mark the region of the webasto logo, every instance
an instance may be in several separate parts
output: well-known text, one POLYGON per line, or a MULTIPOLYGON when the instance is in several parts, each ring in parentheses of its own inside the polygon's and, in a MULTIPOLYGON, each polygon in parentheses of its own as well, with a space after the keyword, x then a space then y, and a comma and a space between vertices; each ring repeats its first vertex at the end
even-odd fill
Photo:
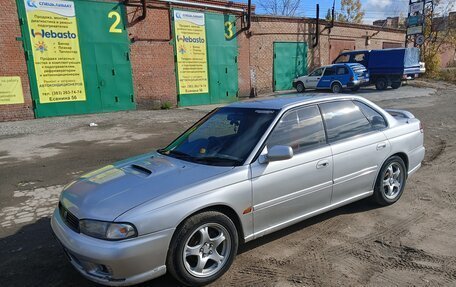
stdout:
POLYGON ((183 36, 178 36, 177 38, 178 42, 183 41, 181 42, 194 43, 205 43, 205 40, 203 38, 199 37, 195 38, 197 37, 183 36))
POLYGON ((33 37, 41 36, 43 38, 48 38, 67 39, 76 39, 77 35, 74 33, 69 32, 71 31, 63 32, 54 32, 53 30, 47 31, 46 32, 43 28, 41 31, 36 31, 33 29, 31 29, 31 33, 33 37))

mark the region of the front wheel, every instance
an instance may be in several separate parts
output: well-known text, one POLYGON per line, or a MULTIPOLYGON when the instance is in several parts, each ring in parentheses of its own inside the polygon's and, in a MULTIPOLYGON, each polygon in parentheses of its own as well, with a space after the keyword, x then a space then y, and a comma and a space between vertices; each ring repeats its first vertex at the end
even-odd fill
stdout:
POLYGON ((208 284, 223 275, 230 267, 236 255, 238 247, 238 236, 236 228, 234 224, 229 217, 221 213, 213 211, 208 211, 193 216, 187 219, 176 231, 176 233, 171 242, 168 253, 167 266, 172 276, 185 285, 198 286, 208 284))
POLYGON ((296 85, 296 89, 298 93, 303 93, 305 91, 305 87, 303 83, 302 82, 298 82, 296 85))
POLYGON ((392 204, 399 200, 402 194, 405 187, 407 177, 406 174, 407 171, 403 160, 398 156, 393 156, 388 159, 383 165, 381 170, 377 178, 374 190, 374 200, 379 204, 384 206, 392 204))

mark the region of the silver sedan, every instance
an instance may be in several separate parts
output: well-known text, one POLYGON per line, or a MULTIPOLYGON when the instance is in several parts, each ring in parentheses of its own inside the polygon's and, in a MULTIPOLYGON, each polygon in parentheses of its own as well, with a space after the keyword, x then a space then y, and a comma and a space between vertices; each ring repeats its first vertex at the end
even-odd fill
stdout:
POLYGON ((203 285, 215 280, 228 270, 236 255, 239 245, 313 216, 370 196, 380 205, 391 205, 402 196, 407 178, 419 168, 424 157, 423 130, 420 121, 407 111, 395 110, 384 110, 363 98, 354 96, 320 96, 301 96, 291 95, 273 99, 236 103, 212 111, 163 149, 119 162, 89 173, 65 187, 51 221, 52 228, 74 267, 85 277, 99 283, 116 286, 133 284, 149 280, 169 272, 184 285, 203 285))

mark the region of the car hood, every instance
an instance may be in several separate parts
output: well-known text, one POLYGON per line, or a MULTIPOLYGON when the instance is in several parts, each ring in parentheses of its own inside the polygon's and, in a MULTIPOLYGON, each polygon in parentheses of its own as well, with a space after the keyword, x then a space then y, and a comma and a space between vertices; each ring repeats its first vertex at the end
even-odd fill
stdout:
POLYGON ((210 166, 188 162, 159 154, 155 152, 129 159, 102 168, 84 175, 79 179, 68 185, 61 194, 60 200, 63 206, 70 212, 80 219, 93 219, 111 221, 123 213, 143 203, 153 199, 194 185, 232 169, 231 167, 210 166))

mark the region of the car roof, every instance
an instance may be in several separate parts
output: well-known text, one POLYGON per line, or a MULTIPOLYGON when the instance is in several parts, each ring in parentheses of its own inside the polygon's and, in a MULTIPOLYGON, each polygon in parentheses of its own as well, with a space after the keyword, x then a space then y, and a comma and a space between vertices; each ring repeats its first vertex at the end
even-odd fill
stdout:
POLYGON ((339 100, 358 99, 363 100, 363 98, 358 96, 348 95, 336 95, 332 94, 312 93, 301 94, 297 93, 290 93, 277 96, 273 98, 249 100, 241 102, 237 102, 227 105, 226 107, 244 108, 267 109, 273 109, 278 110, 299 105, 311 103, 317 103, 325 101, 335 100, 339 100))

